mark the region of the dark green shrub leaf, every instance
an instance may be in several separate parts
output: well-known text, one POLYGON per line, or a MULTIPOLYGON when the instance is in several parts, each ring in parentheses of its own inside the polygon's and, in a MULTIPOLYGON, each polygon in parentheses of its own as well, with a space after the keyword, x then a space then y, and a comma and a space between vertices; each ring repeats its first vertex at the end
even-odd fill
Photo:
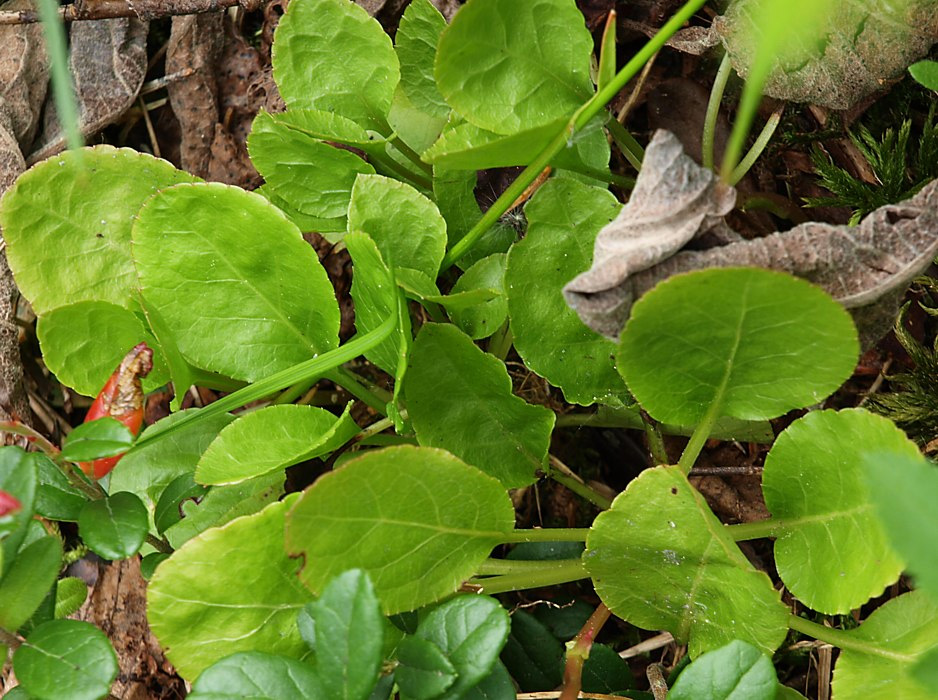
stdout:
POLYGON ((543 407, 531 405, 512 394, 511 380, 502 362, 481 350, 463 333, 453 326, 441 324, 426 324, 421 329, 412 349, 405 386, 406 404, 420 444, 445 449, 500 480, 506 488, 520 487, 534 482, 536 472, 545 462, 554 420, 554 413, 543 407))
POLYGON ((119 670, 117 658, 108 639, 102 631, 87 622, 72 620, 53 620, 37 627, 15 653, 13 663, 17 679, 30 695, 50 700, 96 700, 107 695, 119 670))
POLYGON ((496 661, 491 672, 484 679, 461 695, 461 700, 502 700, 513 697, 515 691, 515 687, 507 670, 501 662, 496 661))
POLYGON ((351 439, 360 430, 349 414, 350 403, 339 417, 321 408, 298 405, 285 405, 271 406, 245 414, 222 430, 200 459, 194 478, 201 484, 233 484, 330 453, 351 439), (263 450, 257 449, 260 444, 266 445, 263 450))
POLYGON ((324 691, 314 668, 308 664, 291 658, 257 651, 235 653, 213 664, 202 672, 192 687, 192 692, 187 696, 192 700, 325 700, 334 697, 324 691))
POLYGON ((20 504, 20 510, 6 517, 0 527, 0 543, 2 543, 2 556, 0 556, 0 575, 7 568, 19 549, 26 535, 29 526, 32 521, 37 495, 38 467, 42 457, 34 453, 27 453, 17 446, 2 446, 0 450, 0 489, 16 498, 20 504))
POLYGON ((370 452, 319 478, 301 497, 288 516, 286 535, 287 550, 306 559, 300 578, 313 591, 319 593, 333 576, 350 568, 361 568, 369 574, 386 615, 418 608, 455 591, 513 525, 514 515, 507 494, 498 482, 441 450, 403 446, 370 452))
POLYGON ((599 230, 616 216, 621 204, 606 190, 588 186, 572 180, 553 178, 541 187, 525 208, 528 224, 527 236, 511 248, 506 276, 509 312, 515 347, 529 368, 563 390, 567 401, 587 406, 598 401, 619 405, 628 392, 614 366, 615 344, 588 328, 565 302, 561 288, 590 265, 595 237, 599 230))
POLYGON ((582 692, 613 694, 632 688, 635 682, 628 663, 623 659, 610 647, 604 644, 594 643, 590 649, 589 656, 584 663, 582 671, 582 692))
POLYGON ((757 648, 741 640, 735 640, 724 646, 702 655, 683 670, 668 694, 670 700, 774 700, 778 689, 778 683, 772 661, 757 648))
POLYGON ((62 542, 55 536, 45 536, 24 546, 11 561, 7 561, 4 575, 0 582, 0 627, 8 631, 15 631, 27 622, 43 601, 58 577, 63 553, 62 542))
POLYGON ((549 690, 559 686, 562 680, 562 662, 564 655, 564 647, 545 625, 528 612, 519 609, 512 612, 510 633, 500 656, 502 662, 523 692, 531 692, 549 690))
POLYGON ((56 619, 66 618, 78 611, 87 598, 88 586, 83 579, 73 577, 65 577, 57 581, 54 609, 54 615, 56 619))
POLYGON ((77 426, 64 440, 62 451, 62 458, 73 462, 84 461, 91 461, 99 458, 115 456, 126 452, 133 444, 135 437, 128 427, 113 417, 104 417, 77 426))
POLYGON ((117 492, 105 498, 88 502, 81 510, 78 521, 80 535, 89 548, 104 559, 113 560, 125 559, 137 553, 145 540, 148 529, 148 514, 145 505, 136 495, 129 492, 117 492))
POLYGON ((430 700, 440 696, 455 683, 457 676, 455 668, 440 648, 434 643, 416 636, 407 636, 402 641, 397 651, 399 665, 395 671, 395 679, 399 685, 403 698, 410 700, 430 700))
POLYGON ((696 425, 709 410, 716 415, 751 420, 773 418, 788 411, 816 403, 834 391, 852 373, 858 354, 858 340, 851 318, 844 309, 820 289, 800 279, 760 268, 723 268, 676 275, 659 284, 632 307, 631 317, 624 331, 616 363, 634 396, 657 421, 681 425, 696 425))
POLYGON ((386 119, 394 91, 400 79, 399 63, 390 39, 378 23, 361 8, 348 0, 299 0, 290 7, 277 27, 272 53, 273 73, 283 99, 289 108, 313 108, 342 115, 366 128, 385 133, 389 132, 386 119))
POLYGON ((76 152, 66 151, 38 164, 25 173, 7 191, 0 205, 0 224, 4 232, 7 256, 18 286, 40 316, 57 307, 84 301, 100 300, 128 308, 134 307, 133 296, 138 284, 131 258, 130 242, 132 221, 144 201, 157 191, 177 183, 198 181, 194 176, 176 169, 169 162, 127 149, 116 149, 110 146, 97 146, 76 152), (49 202, 55 202, 55 216, 50 216, 49 202), (73 264, 63 264, 64 260, 77 261, 73 264))
POLYGON ((440 36, 446 26, 444 18, 429 0, 413 0, 405 9, 395 36, 395 47, 400 63, 400 87, 415 108, 432 116, 445 119, 451 111, 449 107, 438 91, 434 75, 434 61, 440 36))
POLYGON ((209 491, 208 487, 195 483, 192 473, 185 473, 176 478, 165 488, 156 505, 153 516, 154 524, 158 533, 162 535, 168 528, 180 521, 182 517, 182 503, 188 500, 199 501, 209 491))
POLYGON ((702 496, 689 483, 678 466, 648 468, 617 497, 611 509, 598 515, 588 536, 584 562, 604 603, 617 615, 642 629, 670 631, 676 638, 687 643, 692 658, 736 639, 747 641, 770 654, 785 639, 788 613, 765 573, 755 570, 711 511, 702 496))
MULTIPOLYGON (((892 421, 859 409, 811 412, 793 423, 779 436, 766 460, 762 485, 767 507, 779 524, 774 550, 778 574, 792 594, 812 609, 829 614, 846 613, 862 605, 898 579, 904 565, 892 547, 874 511, 862 468, 864 456, 871 451, 893 451, 906 461, 919 459, 919 450, 892 421)), ((903 470, 890 471, 889 479, 901 479, 903 470)))
POLYGON ((532 0, 522 3, 508 3, 497 0, 473 0, 459 11, 440 39, 435 68, 437 86, 448 103, 471 123, 497 133, 510 134, 546 124, 571 114, 593 94, 590 76, 590 59, 593 49, 593 41, 575 4, 570 0, 532 0))
POLYGON ((159 552, 154 552, 143 557, 140 562, 140 569, 142 577, 147 581, 151 579, 158 565, 169 558, 170 554, 159 552))
POLYGON ((240 651, 263 651, 300 659, 308 653, 296 627, 297 612, 312 598, 295 576, 300 563, 286 555, 283 545, 284 514, 294 498, 270 505, 259 513, 234 520, 221 527, 209 529, 189 541, 158 567, 149 584, 147 614, 150 627, 180 674, 192 680, 221 658, 240 651))
POLYGON ((170 187, 149 200, 138 214, 133 233, 134 257, 145 299, 160 313, 183 355, 196 366, 252 382, 338 346, 339 313, 333 289, 315 253, 292 223, 264 198, 234 187, 213 183, 170 187), (191 333, 192 326, 209 323, 213 333, 191 333), (168 245, 173 247, 173 256, 164 255, 168 245), (262 255, 257 249, 263 241, 262 255))
POLYGON ((503 254, 494 254, 480 260, 470 267, 465 272, 456 282, 449 295, 442 300, 453 323, 474 340, 488 337, 498 329, 506 319, 508 314, 508 305, 505 293, 505 275, 507 256, 503 254), (481 302, 465 303, 465 298, 469 293, 494 290, 495 295, 481 302))

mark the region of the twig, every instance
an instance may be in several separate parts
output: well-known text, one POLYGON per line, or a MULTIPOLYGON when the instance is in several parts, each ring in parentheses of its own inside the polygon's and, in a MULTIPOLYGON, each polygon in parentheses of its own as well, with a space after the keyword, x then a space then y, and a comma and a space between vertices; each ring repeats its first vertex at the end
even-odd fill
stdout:
POLYGON ((668 645, 674 641, 673 635, 668 632, 662 632, 657 635, 641 642, 619 653, 620 658, 627 659, 632 658, 668 645))
POLYGON ((655 700, 666 700, 668 689, 661 664, 655 663, 648 666, 646 670, 646 675, 649 681, 651 690, 655 700))
MULTIPOLYGON (((64 22, 83 21, 125 17, 136 17, 142 20, 151 20, 164 17, 212 12, 234 6, 240 6, 249 11, 257 10, 265 4, 267 0, 175 0, 171 3, 164 0, 96 0, 92 2, 81 1, 59 7, 58 14, 64 22)), ((37 11, 31 9, 18 11, 0 11, 0 25, 13 25, 37 23, 41 20, 37 11)))

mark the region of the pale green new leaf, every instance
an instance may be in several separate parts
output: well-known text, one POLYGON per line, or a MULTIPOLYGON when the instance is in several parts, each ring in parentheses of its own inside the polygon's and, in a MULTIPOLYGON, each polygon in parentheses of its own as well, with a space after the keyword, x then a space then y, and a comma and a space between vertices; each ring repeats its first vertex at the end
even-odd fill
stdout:
POLYGON ((668 700, 776 700, 779 685, 771 659, 753 645, 740 640, 735 640, 726 645, 702 655, 683 670, 668 693, 668 700))
POLYGON ((453 323, 474 340, 489 337, 505 322, 508 314, 508 303, 505 293, 505 279, 507 259, 506 254, 493 254, 477 262, 466 270, 455 283, 450 294, 440 300, 445 307, 453 323), (467 303, 470 293, 496 292, 486 300, 467 303))

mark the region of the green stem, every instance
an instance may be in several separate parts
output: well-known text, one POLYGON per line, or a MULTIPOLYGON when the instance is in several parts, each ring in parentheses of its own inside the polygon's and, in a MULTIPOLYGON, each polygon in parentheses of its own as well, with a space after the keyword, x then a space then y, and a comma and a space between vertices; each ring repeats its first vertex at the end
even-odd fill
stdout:
POLYGON ((669 459, 658 424, 644 411, 640 411, 650 453, 656 465, 669 464, 669 459))
POLYGON ((592 503, 602 510, 609 509, 613 502, 586 484, 576 479, 554 469, 549 470, 549 477, 592 503))
POLYGON ((915 655, 892 652, 866 640, 857 638, 854 634, 841 630, 828 627, 795 615, 790 615, 788 625, 791 629, 837 647, 843 650, 855 651, 863 654, 874 655, 897 662, 908 663, 916 659, 915 655))
POLYGON ((357 442, 362 442, 381 433, 385 430, 394 426, 394 421, 389 418, 383 418, 370 425, 359 433, 354 439, 357 442))
POLYGON ((38 7, 47 49, 49 55, 53 93, 57 112, 70 149, 80 149, 84 143, 80 130, 78 111, 72 79, 68 64, 68 51, 63 22, 58 13, 59 3, 54 0, 39 0, 38 7))
POLYGON ((519 560, 497 559, 490 558, 482 562, 477 568, 477 576, 520 574, 526 574, 557 569, 558 564, 574 562, 580 562, 580 560, 519 560))
POLYGON ((426 176, 409 170, 389 155, 381 155, 372 151, 369 155, 373 164, 377 166, 386 173, 395 175, 400 179, 428 190, 432 190, 432 180, 426 176))
POLYGON ((720 107, 731 69, 731 64, 728 51, 724 56, 719 67, 710 95, 705 117, 704 127, 702 137, 702 166, 708 169, 713 169, 714 163, 714 144, 716 125, 720 107))
POLYGON ((695 428, 680 458, 678 463, 685 475, 689 473, 712 431, 713 427, 720 416, 728 375, 725 376, 704 416, 695 428))
POLYGON ((312 379, 299 382, 288 388, 276 397, 271 403, 274 405, 290 404, 306 394, 319 380, 319 376, 312 379))
POLYGON ((442 306, 438 303, 430 301, 422 298, 419 303, 423 306, 431 320, 436 323, 447 323, 447 319, 442 306))
MULTIPOLYGON (((638 171, 640 170, 644 155, 644 150, 631 134, 615 117, 611 117, 606 124, 614 140, 627 161, 638 171)), ((634 187, 634 179, 632 184, 634 187)))
POLYGON ((511 333, 509 320, 507 318, 500 328, 493 334, 488 343, 487 352, 500 360, 504 361, 509 353, 513 343, 513 334, 511 333))
POLYGON ((333 382, 347 390, 351 394, 382 415, 386 415, 387 404, 392 398, 390 393, 370 382, 344 367, 340 366, 324 373, 323 376, 333 382))
POLYGON ((725 526, 727 533, 736 541, 740 541, 758 539, 777 536, 780 531, 787 529, 785 523, 778 519, 770 518, 769 519, 751 522, 728 525, 725 526))
POLYGON ((784 102, 770 116, 753 145, 739 164, 733 171, 730 177, 729 184, 734 185, 738 183, 746 174, 761 154, 771 139, 780 121, 784 108, 784 102))
POLYGON ((501 543, 542 542, 585 542, 589 532, 589 528, 550 528, 546 529, 516 529, 500 538, 501 543))
POLYGON ((168 554, 172 554, 174 550, 170 544, 166 540, 155 536, 148 532, 146 536, 146 542, 159 552, 168 554))
POLYGON ((472 578, 469 583, 479 586, 479 592, 488 595, 512 591, 553 586, 590 577, 583 566, 581 560, 554 561, 551 568, 542 570, 509 574, 485 578, 472 578))
POLYGON ((390 143, 416 167, 428 176, 432 178, 433 172, 432 166, 426 163, 421 159, 420 155, 407 145, 400 137, 395 134, 390 140, 390 143))

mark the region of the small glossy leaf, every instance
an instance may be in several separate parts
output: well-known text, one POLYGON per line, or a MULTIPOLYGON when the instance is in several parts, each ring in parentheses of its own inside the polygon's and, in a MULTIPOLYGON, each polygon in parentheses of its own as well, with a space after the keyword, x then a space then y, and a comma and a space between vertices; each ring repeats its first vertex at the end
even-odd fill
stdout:
POLYGON ((554 421, 554 412, 540 406, 533 406, 512 394, 511 380, 502 362, 476 347, 468 337, 452 325, 426 324, 422 328, 412 349, 405 387, 407 407, 421 445, 443 448, 500 480, 507 489, 534 483, 536 471, 544 466, 554 421))
POLYGON ((934 91, 938 91, 938 62, 930 60, 924 60, 915 63, 908 67, 908 71, 916 81, 925 87, 934 91))
POLYGON ((415 609, 455 591, 512 526, 515 518, 506 493, 498 482, 441 450, 403 446, 370 452, 319 478, 302 496, 287 518, 287 550, 306 559, 300 578, 313 592, 320 592, 333 576, 353 566, 368 572, 386 614, 415 609))
POLYGON ((258 651, 250 651, 233 654, 215 663, 203 671, 192 687, 192 691, 187 697, 193 700, 325 700, 332 697, 325 692, 314 668, 308 664, 291 658, 258 651))
POLYGON ((388 266, 394 269, 407 268, 419 271, 433 279, 437 276, 446 248, 446 224, 434 203, 407 184, 379 175, 360 175, 355 181, 348 210, 348 230, 366 232, 376 244, 388 266))
POLYGON ((778 684, 772 660, 754 646, 744 641, 735 640, 726 645, 702 655, 683 670, 668 694, 669 700, 746 700, 775 700, 778 684))
POLYGON ((272 57, 274 77, 285 102, 289 108, 312 108, 339 113, 366 128, 387 133, 386 120, 394 90, 400 79, 399 63, 390 39, 378 23, 360 7, 347 0, 301 0, 292 5, 277 27, 272 57))
POLYGON ((159 552, 153 552, 143 557, 140 561, 140 567, 141 575, 146 581, 150 580, 159 564, 169 558, 170 554, 159 552))
POLYGON ((915 583, 938 600, 938 550, 935 546, 934 533, 938 532, 938 511, 934 508, 938 498, 938 467, 920 456, 915 448, 909 450, 903 444, 899 450, 882 445, 863 459, 864 476, 869 490, 869 499, 892 548, 905 559, 908 571, 914 576, 915 583))
POLYGON ((168 485, 161 495, 154 510, 153 518, 157 533, 162 535, 166 529, 177 523, 182 517, 182 505, 185 501, 192 500, 198 502, 208 491, 208 487, 195 483, 192 473, 185 473, 175 479, 168 485))
POLYGON ((934 700, 934 687, 925 687, 915 680, 910 672, 921 659, 938 648, 938 602, 924 591, 914 591, 893 599, 878 608, 856 629, 847 632, 853 642, 850 648, 842 647, 834 669, 833 680, 833 695, 839 700, 934 700))
POLYGON ((611 509, 598 515, 589 533, 584 561, 601 599, 616 615, 643 629, 670 631, 679 640, 688 643, 692 658, 736 639, 747 641, 770 654, 786 637, 788 612, 765 573, 755 570, 708 507, 703 497, 691 486, 677 465, 644 470, 615 500, 611 509))
POLYGON ((185 544, 158 567, 149 584, 147 617, 151 628, 179 673, 190 680, 222 658, 239 651, 262 651, 301 659, 308 651, 295 626, 297 612, 312 598, 295 577, 299 562, 287 556, 283 548, 284 513, 291 500, 271 504, 259 513, 234 520, 221 527, 209 529, 185 544))
POLYGON ((525 238, 513 246, 509 255, 506 282, 514 345, 528 367, 562 390, 567 401, 584 405, 600 402, 620 404, 627 395, 627 390, 614 365, 615 344, 584 325, 577 315, 565 302, 561 289, 578 273, 589 267, 595 238, 600 229, 616 216, 621 204, 606 190, 588 186, 572 180, 553 178, 543 185, 525 208, 528 228, 525 238))
POLYGON ((2 556, 0 556, 0 575, 6 570, 22 544, 33 517, 34 507, 37 497, 38 465, 42 459, 39 455, 27 453, 21 448, 14 446, 2 446, 0 450, 0 489, 17 499, 21 508, 15 513, 8 515, 0 532, 0 542, 2 542, 2 556))
POLYGON ((56 619, 66 618, 78 611, 87 598, 88 592, 88 586, 83 579, 73 577, 65 577, 57 581, 54 614, 56 619))
POLYGON ((195 475, 196 480, 202 484, 233 484, 330 453, 351 439, 360 430, 349 414, 351 403, 339 417, 323 409, 311 406, 289 405, 272 406, 248 413, 222 430, 200 459, 195 475), (265 448, 261 451, 258 446, 264 444, 265 448))
POLYGON ((70 483, 67 477, 59 466, 43 455, 36 455, 36 462, 38 466, 38 486, 36 491, 35 512, 49 519, 60 521, 77 521, 79 512, 87 500, 86 496, 70 483))
POLYGON ((3 229, 7 256, 18 286, 39 315, 58 307, 83 301, 98 300, 130 308, 138 283, 131 259, 130 234, 134 217, 145 200, 158 190, 182 182, 192 182, 198 179, 175 168, 168 162, 128 149, 116 149, 110 146, 97 146, 79 151, 66 151, 38 164, 22 175, 6 193, 0 205, 0 225, 3 229), (55 216, 50 216, 49 202, 55 202, 55 216))
POLYGON ((434 608, 419 624, 416 636, 433 643, 443 652, 454 666, 457 676, 456 682, 441 696, 441 700, 455 700, 481 681, 492 671, 509 633, 510 623, 507 611, 493 598, 474 595, 461 595, 434 608))
POLYGON ((451 110, 438 91, 434 75, 434 61, 440 36, 446 26, 445 19, 429 0, 414 0, 405 9, 395 36, 395 49, 400 62, 400 87, 414 107, 432 116, 445 118, 451 110))
POLYGON ((395 678, 401 690, 402 696, 405 700, 430 700, 438 697, 455 683, 457 674, 454 666, 440 648, 434 643, 416 636, 406 636, 398 648, 397 657, 399 664, 395 672, 395 678))
POLYGON ((507 256, 503 254, 494 254, 479 261, 467 269, 463 275, 457 280, 451 291, 450 302, 456 301, 457 303, 444 304, 452 321, 465 333, 474 340, 488 337, 498 329, 507 318, 508 304, 504 291, 507 256), (464 306, 457 302, 458 295, 480 290, 496 290, 499 294, 485 301, 464 306))
POLYGON ((8 631, 15 631, 27 622, 43 601, 58 577, 63 554, 62 543, 56 536, 44 536, 22 548, 13 560, 6 563, 6 569, 3 577, 0 581, 0 627, 8 631))
MULTIPOLYGON (((839 411, 814 411, 794 422, 779 436, 766 460, 763 476, 763 490, 767 507, 779 524, 774 551, 778 573, 788 589, 807 606, 826 614, 846 613, 859 607, 898 579, 903 566, 874 512, 869 490, 864 482, 863 459, 871 451, 893 451, 907 461, 919 459, 919 450, 892 421, 859 409, 839 411)), ((888 478, 901 478, 901 470, 888 478)))
POLYGON ((65 438, 62 451, 62 458, 73 462, 94 460, 99 458, 115 456, 126 452, 133 444, 135 437, 128 427, 113 417, 103 417, 78 426, 65 438))
POLYGON ((103 632, 90 623, 74 620, 53 620, 37 627, 14 654, 13 665, 18 681, 32 696, 54 700, 96 700, 107 695, 119 670, 117 658, 109 641, 103 632))
POLYGON ((308 606, 313 618, 318 642, 315 649, 317 666, 323 689, 328 698, 338 700, 366 700, 377 681, 382 658, 384 621, 371 582, 361 570, 351 570, 337 576, 327 585, 319 599, 308 606))
POLYGON ((677 275, 661 283, 634 305, 617 356, 617 366, 634 396, 656 420, 682 425, 696 425, 714 404, 718 404, 717 415, 750 420, 773 418, 788 411, 816 403, 834 391, 852 373, 858 354, 857 334, 848 313, 819 288, 789 275, 757 268, 724 268, 677 275))
POLYGON ((516 691, 510 675, 504 665, 497 660, 491 672, 477 684, 469 689, 461 696, 461 700, 501 700, 512 697, 516 691))
POLYGON ((80 512, 78 522, 80 535, 89 548, 104 559, 119 560, 135 555, 143 544, 148 530, 148 514, 145 505, 135 494, 128 492, 117 492, 105 498, 88 502, 80 512))
POLYGON ((505 2, 498 0, 474 0, 459 11, 440 39, 435 69, 436 82, 446 101, 471 123, 497 133, 510 134, 549 123, 560 117, 569 117, 593 92, 589 74, 593 40, 573 0, 529 0, 525 2, 505 2))
POLYGON ((511 630, 500 656, 502 661, 523 692, 547 691, 556 687, 562 682, 564 647, 551 632, 549 628, 528 612, 518 609, 511 614, 511 630))
POLYGON ((96 396, 129 350, 143 340, 154 350, 154 368, 142 381, 144 392, 151 391, 165 384, 170 377, 157 343, 141 318, 128 309, 107 302, 87 301, 56 308, 38 319, 36 331, 41 346, 43 361, 62 383, 87 396, 96 396))
POLYGON ((156 308, 175 338, 182 354, 196 366, 251 382, 338 346, 339 313, 333 289, 312 248, 303 240, 298 229, 264 198, 233 187, 215 183, 179 186, 161 191, 140 210, 134 228, 134 257, 145 299, 156 308), (213 333, 192 333, 191 328, 205 322, 211 325, 213 333), (172 246, 173 256, 165 256, 166 246, 172 246))

